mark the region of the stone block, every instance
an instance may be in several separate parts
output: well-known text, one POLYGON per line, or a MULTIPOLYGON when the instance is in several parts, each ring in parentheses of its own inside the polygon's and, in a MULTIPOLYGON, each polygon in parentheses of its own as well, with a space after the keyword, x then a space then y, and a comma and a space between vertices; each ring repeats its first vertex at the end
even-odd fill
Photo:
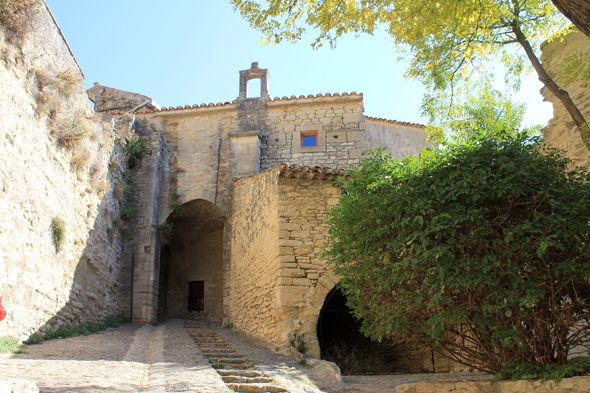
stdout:
POLYGON ((343 122, 346 123, 359 123, 365 120, 362 112, 353 112, 351 113, 344 113, 343 116, 343 122))
POLYGON ((279 255, 290 255, 294 254, 293 248, 291 247, 279 247, 279 255))
POLYGON ((305 271, 301 269, 294 268, 282 268, 278 271, 281 277, 302 278, 306 276, 305 271))
POLYGON ((279 281, 278 284, 281 285, 289 286, 293 285, 293 279, 289 277, 279 277, 279 281))
POLYGON ((301 238, 306 239, 310 237, 310 232, 308 231, 294 231, 292 232, 291 233, 291 237, 294 238, 301 238))
POLYGON ((301 230, 301 226, 299 224, 295 223, 290 223, 283 222, 279 223, 279 229, 281 230, 296 231, 301 230))
POLYGON ((294 253, 297 255, 307 255, 313 252, 313 250, 312 248, 304 247, 302 248, 298 248, 294 249, 294 253))
POLYGON ((310 281, 306 278, 293 278, 293 285, 296 286, 310 286, 310 281))
POLYGON ((281 263, 288 262, 295 262, 295 255, 281 255, 279 256, 279 260, 281 263))
POLYGON ((295 240, 279 239, 279 246, 282 247, 299 247, 303 246, 303 242, 299 240, 295 240))

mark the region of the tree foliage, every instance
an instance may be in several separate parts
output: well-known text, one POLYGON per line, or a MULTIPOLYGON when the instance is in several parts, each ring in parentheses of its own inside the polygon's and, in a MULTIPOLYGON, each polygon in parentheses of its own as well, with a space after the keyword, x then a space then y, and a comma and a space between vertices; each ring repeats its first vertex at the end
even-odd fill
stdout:
POLYGON ((513 102, 500 92, 488 86, 483 86, 474 93, 467 93, 464 99, 459 101, 445 114, 439 117, 437 124, 430 123, 426 130, 431 139, 440 140, 446 139, 459 142, 465 139, 468 140, 475 135, 494 134, 503 130, 511 130, 512 134, 522 130, 531 134, 540 135, 540 125, 522 125, 527 104, 513 102))
POLYGON ((405 76, 422 81, 430 91, 422 107, 434 120, 439 116, 449 116, 456 95, 461 95, 471 90, 470 81, 489 78, 489 74, 485 69, 485 62, 499 56, 507 68, 506 81, 517 89, 522 72, 533 67, 542 83, 564 104, 581 133, 582 138, 590 150, 590 129, 584 117, 568 95, 547 73, 538 59, 540 44, 548 38, 566 34, 568 21, 553 5, 550 0, 378 0, 230 0, 233 5, 252 26, 263 34, 265 42, 274 44, 284 40, 295 41, 301 38, 306 25, 313 27, 318 34, 313 46, 318 47, 327 42, 333 47, 339 37, 347 33, 360 34, 371 34, 381 27, 386 29, 396 47, 410 55, 410 64, 405 76))
POLYGON ((585 169, 568 170, 569 161, 559 151, 539 144, 539 137, 515 133, 498 132, 472 136, 461 144, 445 143, 437 149, 399 161, 379 150, 364 158, 360 167, 349 171, 353 178, 340 183, 344 191, 341 201, 329 214, 331 240, 327 254, 343 279, 342 285, 356 316, 362 319, 362 332, 375 339, 419 343, 434 349, 453 360, 485 372, 497 372, 506 367, 528 364, 541 367, 564 364, 572 347, 588 344, 588 310, 590 306, 590 250, 587 246, 590 232, 590 177, 585 169))

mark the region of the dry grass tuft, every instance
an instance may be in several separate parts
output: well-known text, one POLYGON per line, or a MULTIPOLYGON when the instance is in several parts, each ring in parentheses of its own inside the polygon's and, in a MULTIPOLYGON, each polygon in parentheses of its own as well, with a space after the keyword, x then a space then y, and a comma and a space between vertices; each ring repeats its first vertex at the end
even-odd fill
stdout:
POLYGON ((4 26, 16 33, 23 35, 31 30, 33 20, 36 13, 40 12, 40 3, 35 0, 0 0, 0 25, 4 26))
POLYGON ((79 148, 74 152, 70 161, 71 168, 76 171, 82 170, 86 168, 91 160, 92 156, 89 150, 85 148, 79 148))
POLYGON ((77 115, 70 118, 67 118, 58 123, 57 128, 52 131, 52 136, 56 137, 60 143, 69 149, 72 149, 80 146, 83 140, 84 140, 92 135, 89 122, 82 115, 77 115))

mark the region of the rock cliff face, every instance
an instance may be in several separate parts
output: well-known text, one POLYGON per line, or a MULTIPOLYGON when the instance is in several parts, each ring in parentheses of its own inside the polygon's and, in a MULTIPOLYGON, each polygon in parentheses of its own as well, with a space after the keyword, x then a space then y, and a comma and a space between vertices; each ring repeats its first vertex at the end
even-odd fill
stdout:
POLYGON ((6 320, 0 323, 0 336, 8 335, 23 338, 36 331, 42 332, 66 323, 97 322, 121 310, 117 289, 121 279, 119 262, 122 250, 121 231, 115 224, 120 208, 112 185, 120 181, 122 170, 116 160, 122 156, 122 148, 114 143, 121 133, 128 132, 124 124, 117 131, 111 118, 95 116, 82 83, 83 77, 48 8, 43 4, 28 20, 29 33, 25 34, 6 25, 0 26, 0 179, 0 292, 8 314, 6 320))
MULTIPOLYGON (((579 132, 569 114, 559 100, 544 87, 541 91, 546 101, 553 103, 554 115, 542 132, 546 141, 555 147, 566 150, 568 158, 573 159, 573 165, 580 166, 590 166, 590 152, 583 142, 579 132)), ((562 84, 558 72, 565 57, 578 53, 590 54, 590 39, 581 33, 572 33, 566 37, 564 41, 555 41, 545 44, 542 48, 543 54, 541 59, 548 72, 558 83, 562 84)), ((584 116, 586 120, 590 122, 590 87, 583 85, 582 81, 577 81, 566 88, 572 99, 584 116)))

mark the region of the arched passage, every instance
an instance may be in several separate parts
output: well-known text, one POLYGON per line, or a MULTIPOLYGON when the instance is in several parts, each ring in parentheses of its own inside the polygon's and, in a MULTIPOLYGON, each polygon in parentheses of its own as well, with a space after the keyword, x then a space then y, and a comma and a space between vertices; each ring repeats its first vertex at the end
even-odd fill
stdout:
POLYGON ((160 317, 166 316, 184 318, 197 315, 213 321, 221 321, 223 317, 223 236, 225 217, 221 209, 214 204, 204 199, 197 199, 181 205, 180 210, 171 214, 166 222, 172 223, 173 233, 162 241, 160 256, 160 272, 158 306, 158 313, 160 317))
POLYGON ((327 295, 318 319, 317 334, 321 352, 323 357, 333 351, 335 347, 344 347, 363 346, 370 345, 371 341, 360 332, 361 325, 361 321, 355 318, 350 309, 346 303, 346 297, 339 287, 335 287, 327 295))
MULTIPOLYGON (((339 366, 344 374, 374 374, 432 372, 434 363, 434 353, 424 348, 417 348, 410 344, 393 345, 371 341, 360 332, 361 321, 356 319, 346 304, 346 296, 337 285, 327 295, 318 318, 317 333, 322 359, 333 361, 339 366)), ((443 366, 439 360, 439 365, 443 366)))

